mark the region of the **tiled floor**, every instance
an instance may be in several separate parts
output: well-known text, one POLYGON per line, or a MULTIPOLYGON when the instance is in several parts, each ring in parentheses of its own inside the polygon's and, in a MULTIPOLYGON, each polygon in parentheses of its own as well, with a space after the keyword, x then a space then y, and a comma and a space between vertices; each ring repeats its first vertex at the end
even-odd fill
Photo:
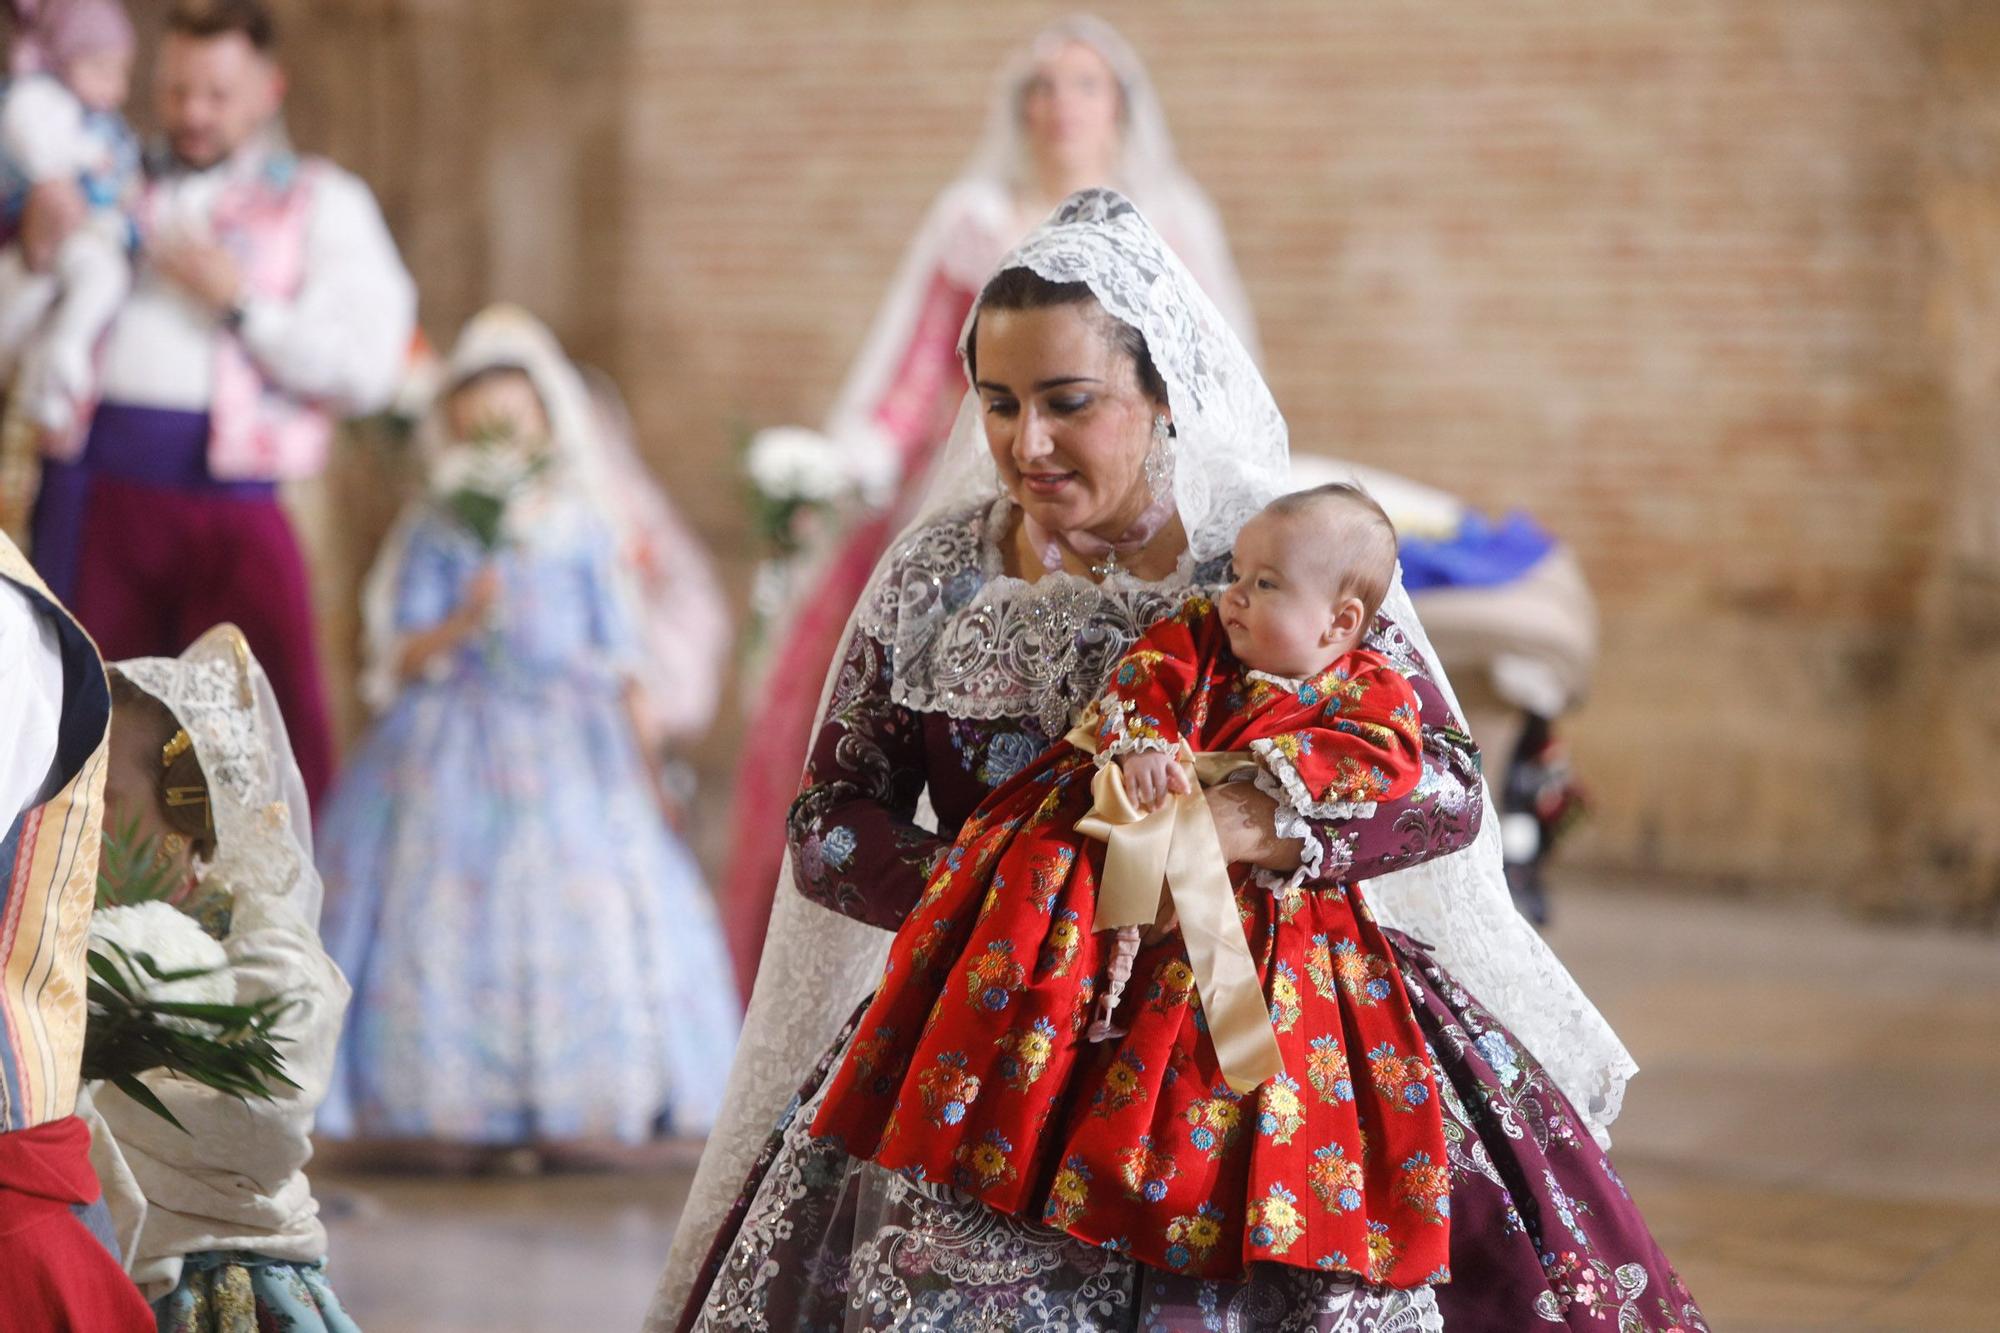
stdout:
MULTIPOLYGON (((2000 991, 2000 940, 1869 925, 1804 909, 1754 907, 1651 892, 1564 897, 1552 940, 1645 1066, 1615 1132, 1618 1166, 1718 1330, 2000 1330, 2000 991)), ((678 1211, 686 1171, 650 1175, 458 1182, 325 1176, 320 1194, 346 1209, 333 1225, 332 1272, 338 1291, 368 1333, 636 1330, 678 1211)))

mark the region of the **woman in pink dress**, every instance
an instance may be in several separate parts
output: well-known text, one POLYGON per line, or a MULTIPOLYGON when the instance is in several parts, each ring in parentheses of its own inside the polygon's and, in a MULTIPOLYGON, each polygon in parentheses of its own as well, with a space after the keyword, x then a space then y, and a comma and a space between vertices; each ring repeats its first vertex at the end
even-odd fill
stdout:
POLYGON ((848 615, 950 429, 963 388, 955 349, 960 330, 982 283, 1007 250, 1075 189, 1114 184, 1134 201, 1177 253, 1247 346, 1256 349, 1250 313, 1216 213, 1205 195, 1180 167, 1158 98, 1138 55, 1117 32, 1099 20, 1078 15, 1044 28, 1000 73, 983 140, 956 181, 936 199, 907 252, 828 419, 817 462, 839 479, 840 515, 786 571, 765 570, 760 585, 782 585, 769 612, 771 647, 750 697, 750 718, 733 798, 733 853, 721 895, 726 928, 740 986, 747 998, 765 935, 783 855, 782 812, 795 793, 819 693, 848 615))

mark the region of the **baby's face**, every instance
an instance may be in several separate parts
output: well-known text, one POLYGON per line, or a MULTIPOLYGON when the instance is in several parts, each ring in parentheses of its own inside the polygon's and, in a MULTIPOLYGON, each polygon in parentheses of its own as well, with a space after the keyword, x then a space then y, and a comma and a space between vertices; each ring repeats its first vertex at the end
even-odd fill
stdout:
POLYGON ((86 54, 71 60, 63 69, 63 82, 77 98, 92 110, 103 112, 117 111, 128 98, 132 59, 130 52, 106 50, 86 54))
POLYGON ((1217 604, 1234 653, 1247 667, 1294 679, 1314 675, 1351 647, 1354 636, 1336 633, 1336 589, 1328 585, 1327 574, 1308 544, 1314 537, 1310 524, 1297 518, 1265 513, 1252 518, 1240 531, 1234 551, 1235 580, 1225 591, 1217 604))

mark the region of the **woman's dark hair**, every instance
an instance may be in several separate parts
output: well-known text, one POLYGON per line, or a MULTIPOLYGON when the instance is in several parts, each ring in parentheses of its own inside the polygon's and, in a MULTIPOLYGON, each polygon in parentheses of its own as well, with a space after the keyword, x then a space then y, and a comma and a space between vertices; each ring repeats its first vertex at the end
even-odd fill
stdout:
MULTIPOLYGON (((168 791, 207 793, 207 778, 191 746, 155 770, 155 789, 161 814, 170 828, 186 837, 199 849, 213 848, 212 804, 208 799, 169 801, 168 791)), ((113 668, 107 674, 114 709, 144 726, 147 752, 158 756, 182 728, 166 705, 113 668)))
MULTIPOLYGON (((1109 336, 1132 359, 1141 390, 1156 402, 1165 406, 1169 401, 1166 385, 1152 358, 1142 331, 1105 311, 1086 282, 1055 282, 1023 266, 1000 270, 986 285, 979 298, 979 310, 1025 311, 1072 305, 1088 305, 1103 323, 1109 336)), ((976 381, 976 349, 977 317, 967 339, 967 368, 976 381)))

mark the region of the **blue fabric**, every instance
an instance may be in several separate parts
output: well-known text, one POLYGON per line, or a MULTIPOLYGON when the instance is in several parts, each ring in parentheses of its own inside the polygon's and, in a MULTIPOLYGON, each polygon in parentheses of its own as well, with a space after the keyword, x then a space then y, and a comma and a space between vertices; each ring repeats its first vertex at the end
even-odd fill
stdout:
POLYGON ((298 1263, 277 1260, 253 1253, 207 1251, 186 1255, 179 1285, 154 1304, 158 1333, 329 1333, 361 1333, 357 1324, 345 1313, 326 1278, 323 1263, 298 1263))
POLYGON ((1406 537, 1398 544, 1405 586, 1410 593, 1443 588, 1491 587, 1513 582, 1554 550, 1556 539, 1526 514, 1516 510, 1496 523, 1475 512, 1468 512, 1453 537, 1440 541, 1406 537))
MULTIPOLYGON (((736 997, 714 909, 694 861, 660 816, 610 662, 631 649, 632 634, 613 592, 607 547, 598 533, 503 553, 496 627, 458 651, 445 678, 411 683, 351 761, 320 825, 318 841, 329 899, 322 935, 355 989, 332 1091, 318 1118, 322 1133, 501 1143, 584 1138, 639 1141, 663 1129, 699 1134, 713 1122, 738 1029, 736 997)), ((464 533, 435 515, 415 528, 396 578, 395 624, 405 633, 433 626, 459 605, 484 556, 464 533)))
MULTIPOLYGON (((120 113, 86 109, 82 122, 86 133, 99 142, 108 154, 108 169, 84 173, 76 182, 87 203, 94 209, 117 209, 141 181, 142 159, 139 143, 120 113)), ((21 164, 0 155, 0 244, 8 243, 17 235, 32 184, 21 164)), ((9 95, 17 84, 16 80, 0 80, 0 100, 9 95)), ((45 74, 34 74, 28 78, 50 78, 45 74)))

